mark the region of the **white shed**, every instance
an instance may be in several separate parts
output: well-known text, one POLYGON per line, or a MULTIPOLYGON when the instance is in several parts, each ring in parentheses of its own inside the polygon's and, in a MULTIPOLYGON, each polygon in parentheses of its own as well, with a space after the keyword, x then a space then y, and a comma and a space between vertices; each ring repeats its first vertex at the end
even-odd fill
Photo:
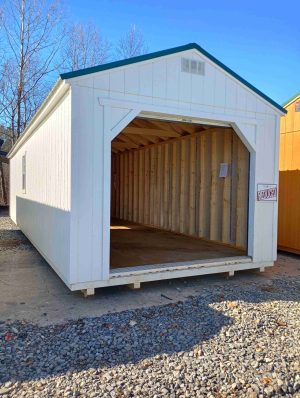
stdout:
POLYGON ((141 282, 223 272, 233 275, 234 271, 272 266, 277 253, 277 192, 279 136, 279 121, 285 110, 196 44, 189 44, 180 47, 64 74, 60 78, 9 155, 11 171, 10 216, 71 290, 82 290, 91 295, 97 287, 128 284, 138 287, 141 282))

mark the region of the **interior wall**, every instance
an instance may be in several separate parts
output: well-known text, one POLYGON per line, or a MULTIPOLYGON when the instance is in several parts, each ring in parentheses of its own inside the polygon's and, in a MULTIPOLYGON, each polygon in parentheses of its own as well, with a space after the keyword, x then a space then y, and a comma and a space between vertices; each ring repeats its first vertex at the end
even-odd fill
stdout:
POLYGON ((194 236, 229 244, 246 249, 247 245, 248 185, 249 161, 249 152, 233 130, 229 129, 219 128, 208 132, 202 132, 139 149, 112 154, 112 190, 111 213, 112 217, 139 223, 194 236), (229 163, 229 171, 227 177, 223 178, 219 177, 220 163, 229 163))

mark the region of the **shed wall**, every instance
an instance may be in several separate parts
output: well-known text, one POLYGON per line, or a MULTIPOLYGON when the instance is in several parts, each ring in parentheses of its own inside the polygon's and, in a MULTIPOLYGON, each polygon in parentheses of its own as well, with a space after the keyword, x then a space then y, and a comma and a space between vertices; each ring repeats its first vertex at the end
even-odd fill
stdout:
POLYGON ((71 135, 70 116, 71 108, 70 93, 68 92, 30 138, 13 157, 10 161, 10 181, 11 185, 10 204, 10 216, 65 281, 69 281, 70 235, 70 155, 71 135), (22 157, 25 153, 26 157, 26 192, 22 191, 22 157))
POLYGON ((279 212, 278 243, 279 247, 285 250, 300 253, 300 232, 299 228, 300 220, 300 112, 295 111, 296 101, 287 106, 288 113, 281 119, 280 134, 280 159, 279 170, 280 168, 279 178, 280 182, 279 187, 279 212))
POLYGON ((245 249, 247 245, 248 186, 249 154, 245 146, 231 129, 215 129, 211 131, 203 132, 159 144, 155 144, 145 148, 112 155, 112 216, 125 220, 153 226, 163 229, 233 245, 245 249), (227 178, 219 178, 220 163, 226 162, 230 167, 227 178))

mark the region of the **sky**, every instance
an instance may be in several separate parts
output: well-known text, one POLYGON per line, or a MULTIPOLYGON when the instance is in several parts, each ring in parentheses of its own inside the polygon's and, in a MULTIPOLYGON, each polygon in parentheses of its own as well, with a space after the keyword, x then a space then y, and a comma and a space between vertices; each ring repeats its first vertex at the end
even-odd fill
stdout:
POLYGON ((100 30, 103 36, 115 43, 128 29, 133 24, 142 32, 147 43, 149 52, 161 50, 193 42, 198 44, 253 85, 276 101, 281 104, 300 91, 300 0, 290 0, 286 3, 282 1, 256 0, 251 1, 243 0, 236 1, 224 0, 204 1, 172 0, 149 1, 125 0, 65 0, 64 3, 67 8, 71 18, 78 22, 87 22, 92 21, 100 30))

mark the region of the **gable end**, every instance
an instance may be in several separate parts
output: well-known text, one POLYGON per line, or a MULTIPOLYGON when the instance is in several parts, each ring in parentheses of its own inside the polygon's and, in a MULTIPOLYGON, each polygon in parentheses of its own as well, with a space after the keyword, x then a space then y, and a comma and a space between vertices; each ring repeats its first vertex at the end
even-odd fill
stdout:
POLYGON ((169 49, 151 53, 127 59, 113 62, 66 73, 60 74, 61 79, 65 80, 103 71, 109 70, 149 60, 190 50, 196 50, 213 62, 230 75, 261 97, 281 112, 285 114, 287 113, 286 109, 277 103, 259 90, 228 67, 221 62, 197 44, 195 43, 191 43, 189 44, 169 49))

